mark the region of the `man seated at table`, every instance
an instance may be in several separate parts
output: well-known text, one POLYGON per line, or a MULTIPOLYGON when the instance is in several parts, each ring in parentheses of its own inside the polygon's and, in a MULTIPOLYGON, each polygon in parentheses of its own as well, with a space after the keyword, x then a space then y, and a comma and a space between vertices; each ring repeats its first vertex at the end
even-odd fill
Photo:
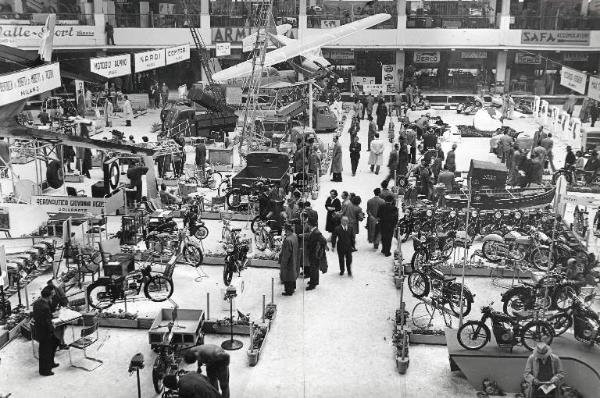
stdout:
POLYGON ((167 192, 166 188, 167 188, 165 183, 161 183, 161 189, 159 193, 160 199, 163 204, 163 205, 167 205, 178 204, 182 202, 180 198, 173 194, 169 192, 167 192))

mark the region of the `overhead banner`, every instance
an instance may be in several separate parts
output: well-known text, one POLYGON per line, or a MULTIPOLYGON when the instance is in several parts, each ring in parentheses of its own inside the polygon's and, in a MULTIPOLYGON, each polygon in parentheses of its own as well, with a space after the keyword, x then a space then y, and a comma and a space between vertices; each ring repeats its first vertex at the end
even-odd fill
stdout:
POLYGON ((461 54, 461 58, 464 59, 487 59, 487 52, 485 51, 462 51, 461 54))
MULTIPOLYGON (((212 43, 225 42, 233 43, 238 44, 242 43, 243 39, 248 36, 252 35, 256 36, 256 28, 247 28, 225 27, 219 27, 217 28, 211 28, 211 33, 212 43)), ((285 36, 292 39, 298 39, 298 28, 292 28, 287 32, 285 36)))
MULTIPOLYGON (((114 199, 111 198, 74 197, 70 196, 38 196, 34 195, 31 199, 31 204, 42 207, 48 212, 89 213, 94 215, 105 214, 110 214, 108 204, 114 199)), ((117 201, 122 200, 117 197, 120 195, 114 195, 118 198, 113 198, 117 201)))
POLYGON ((384 92, 392 93, 396 91, 397 75, 398 77, 396 66, 395 64, 382 64, 382 83, 384 87, 384 92))
POLYGON ((561 70, 561 79, 560 84, 577 92, 581 94, 585 94, 587 78, 587 76, 585 73, 563 66, 561 70))
POLYGON ((219 57, 223 56, 227 56, 231 54, 231 43, 226 42, 228 43, 217 43, 215 44, 216 52, 216 56, 219 57))
POLYGON ((421 64, 436 64, 440 62, 440 52, 438 51, 415 51, 414 54, 414 63, 421 64))
POLYGON ((54 63, 1 76, 0 77, 0 106, 7 105, 48 91, 61 86, 60 68, 58 63, 54 63))
POLYGON ((523 30, 521 36, 521 44, 536 45, 582 45, 589 46, 590 42, 590 32, 586 31, 566 30, 567 31, 555 30, 523 30))
POLYGON ((133 54, 135 61, 135 72, 140 72, 155 69, 166 65, 165 60, 165 49, 160 49, 158 50, 154 50, 138 53, 133 54))
POLYGON ((590 77, 589 85, 588 90, 588 97, 597 101, 600 101, 600 78, 598 77, 590 77))
POLYGON ((114 56, 98 58, 90 58, 90 71, 107 78, 112 78, 131 74, 131 58, 130 54, 123 54, 114 56))
POLYGON ((190 59, 190 48, 189 44, 178 46, 165 49, 166 55, 165 61, 167 66, 168 65, 184 61, 190 59))
MULTIPOLYGON (((38 47, 44 35, 44 31, 45 27, 40 25, 8 25, 0 24, 0 44, 19 48, 24 47, 38 47)), ((96 45, 95 26, 91 25, 76 25, 72 26, 56 25, 54 31, 54 38, 53 42, 54 46, 91 46, 96 45)))
POLYGON ((541 55, 537 54, 536 55, 527 53, 516 53, 515 56, 515 63, 518 64, 530 64, 534 65, 541 64, 541 55))

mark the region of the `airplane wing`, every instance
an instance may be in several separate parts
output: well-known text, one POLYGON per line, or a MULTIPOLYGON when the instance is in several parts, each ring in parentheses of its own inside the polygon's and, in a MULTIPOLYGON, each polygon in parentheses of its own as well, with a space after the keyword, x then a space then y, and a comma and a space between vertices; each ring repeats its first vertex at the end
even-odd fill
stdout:
MULTIPOLYGON (((324 29, 317 35, 301 42, 279 48, 269 52, 265 56, 265 60, 264 67, 268 67, 288 60, 297 56, 308 56, 315 50, 320 48, 325 45, 329 44, 383 22, 391 18, 390 14, 378 14, 347 24, 331 29, 324 29)), ((212 76, 215 81, 223 82, 229 80, 247 76, 252 74, 252 59, 244 62, 216 73, 212 76)))

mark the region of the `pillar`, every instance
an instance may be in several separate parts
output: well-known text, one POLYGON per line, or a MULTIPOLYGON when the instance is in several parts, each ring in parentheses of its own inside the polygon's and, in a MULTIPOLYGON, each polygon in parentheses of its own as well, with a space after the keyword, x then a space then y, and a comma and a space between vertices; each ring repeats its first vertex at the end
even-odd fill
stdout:
POLYGON ((405 29, 406 27, 406 0, 398 0, 397 3, 397 13, 398 25, 397 25, 399 29, 405 29))
MULTIPOLYGON (((211 27, 210 22, 210 16, 209 11, 210 7, 209 4, 209 0, 200 0, 200 27, 202 28, 211 27)), ((211 38, 207 38, 203 37, 204 41, 208 45, 213 42, 212 41, 212 36, 211 38)))
POLYGON ((509 91, 509 86, 507 80, 510 76, 510 71, 507 69, 508 51, 501 50, 497 53, 496 70, 496 85, 503 84, 504 88, 503 92, 504 91, 509 91))
POLYGON ((402 92, 404 88, 404 79, 405 57, 405 51, 402 49, 397 49, 395 56, 395 62, 397 73, 398 73, 397 78, 397 86, 396 88, 398 92, 402 92))
POLYGON ((504 30, 508 31, 510 28, 510 0, 502 0, 502 2, 500 12, 496 15, 499 19, 499 21, 497 21, 497 25, 499 25, 500 30, 504 30))
POLYGON ((23 1, 21 0, 14 0, 13 7, 13 12, 18 13, 22 13, 24 12, 23 7, 23 1))
POLYGON ((308 7, 307 0, 299 0, 298 31, 298 38, 300 38, 304 36, 302 33, 307 29, 307 16, 306 12, 308 7))
POLYGON ((149 22, 150 6, 148 1, 141 1, 139 2, 140 22, 140 27, 142 28, 146 28, 150 26, 149 22))

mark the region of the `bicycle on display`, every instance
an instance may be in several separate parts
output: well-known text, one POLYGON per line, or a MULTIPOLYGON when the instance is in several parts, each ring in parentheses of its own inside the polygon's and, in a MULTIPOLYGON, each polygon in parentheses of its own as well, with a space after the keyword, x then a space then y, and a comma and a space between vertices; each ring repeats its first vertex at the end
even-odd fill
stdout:
POLYGON ((194 184, 204 188, 208 188, 211 190, 217 190, 221 185, 223 181, 223 177, 221 173, 213 170, 211 166, 208 166, 203 170, 200 168, 191 169, 185 168, 182 178, 186 183, 194 184))

